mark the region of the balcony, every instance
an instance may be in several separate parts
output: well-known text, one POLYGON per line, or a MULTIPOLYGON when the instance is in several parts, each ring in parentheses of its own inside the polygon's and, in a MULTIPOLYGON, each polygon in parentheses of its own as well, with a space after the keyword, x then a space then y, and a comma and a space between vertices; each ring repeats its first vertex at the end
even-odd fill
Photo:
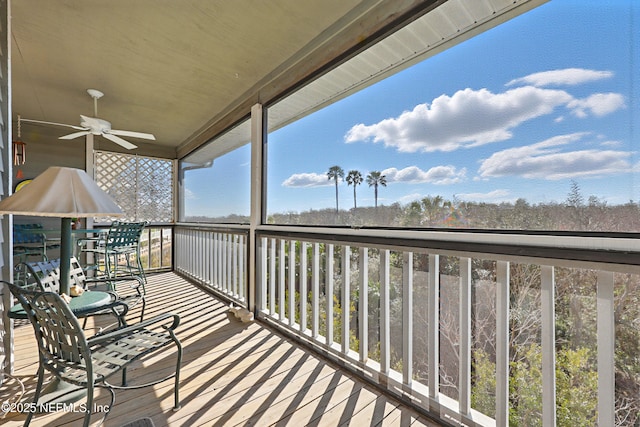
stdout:
MULTIPOLYGON (((186 348, 181 383, 183 409, 172 414, 170 383, 155 387, 155 393, 121 392, 107 426, 126 423, 135 396, 137 417, 150 416, 157 425, 211 425, 312 423, 316 425, 403 424, 408 421, 430 425, 432 418, 446 425, 507 425, 509 420, 542 425, 561 425, 578 420, 599 425, 633 425, 639 398, 625 394, 618 383, 626 380, 638 386, 637 361, 624 359, 625 350, 639 343, 625 341, 638 327, 638 318, 624 314, 640 296, 639 269, 633 262, 633 242, 623 237, 592 237, 588 243, 609 250, 589 250, 585 238, 555 237, 555 247, 544 246, 551 237, 496 235, 377 230, 361 230, 263 226, 255 232, 256 260, 251 260, 249 228, 180 225, 158 240, 153 227, 148 234, 150 259, 164 259, 174 251, 174 272, 161 272, 150 275, 148 315, 172 309, 183 318, 179 336, 186 348), (248 306, 255 302, 258 321, 245 325, 228 314, 229 303, 248 306), (249 280, 255 264, 255 285, 249 280), (565 412, 573 404, 573 414, 565 412)), ((31 327, 16 324, 14 342, 15 375, 32 389, 36 364, 31 327)), ((37 416, 35 426, 74 422, 74 413, 37 416)), ((19 425, 22 418, 12 413, 5 421, 19 425)), ((11 393, 12 381, 6 382, 4 393, 11 393)))

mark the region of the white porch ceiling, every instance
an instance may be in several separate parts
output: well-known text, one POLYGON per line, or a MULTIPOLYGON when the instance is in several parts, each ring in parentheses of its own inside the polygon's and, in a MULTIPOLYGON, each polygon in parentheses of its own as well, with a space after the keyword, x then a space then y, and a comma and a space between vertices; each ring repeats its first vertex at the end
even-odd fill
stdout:
MULTIPOLYGON (((12 45, 12 102, 14 126, 18 114, 25 118, 79 125, 80 114, 93 115, 93 102, 85 89, 94 88, 106 93, 98 102, 98 116, 111 122, 112 128, 153 133, 158 141, 149 144, 141 140, 129 139, 141 147, 158 147, 178 155, 198 145, 215 133, 212 129, 229 113, 266 93, 270 96, 310 73, 309 58, 323 56, 320 65, 343 53, 336 50, 353 46, 409 10, 430 5, 434 1, 362 0, 233 0, 50 0, 14 0, 11 5, 12 45)), ((541 0, 450 0, 442 6, 368 52, 305 88, 297 97, 273 110, 274 123, 280 125, 320 107, 336 96, 344 96, 406 64, 447 47, 461 38, 520 11, 523 4, 540 4, 541 0)), ((23 124, 23 135, 33 132, 59 136, 69 133, 70 129, 23 124)))

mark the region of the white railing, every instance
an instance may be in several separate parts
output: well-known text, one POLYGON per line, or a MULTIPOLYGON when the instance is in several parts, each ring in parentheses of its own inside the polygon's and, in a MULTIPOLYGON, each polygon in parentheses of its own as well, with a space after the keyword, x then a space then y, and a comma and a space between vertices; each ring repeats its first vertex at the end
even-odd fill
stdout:
POLYGON ((637 338, 638 318, 624 318, 623 312, 640 302, 639 256, 627 250, 638 246, 634 238, 504 235, 465 234, 398 231, 333 230, 274 227, 262 227, 258 237, 258 316, 286 331, 402 398, 452 424, 485 426, 514 424, 521 425, 626 425, 640 414, 640 397, 615 388, 615 377, 623 375, 640 390, 640 360, 623 347, 636 348, 637 342, 625 346, 616 340, 616 334, 637 338))
POLYGON ((194 226, 190 227, 178 227, 174 228, 175 251, 174 270, 196 281, 222 296, 240 305, 246 306, 247 277, 247 231, 216 228, 201 226, 194 226))
MULTIPOLYGON (((406 230, 360 230, 261 226, 256 234, 256 292, 258 317, 289 334, 416 407, 451 424, 475 426, 536 425, 632 425, 640 421, 640 362, 634 349, 639 348, 640 260, 636 236, 585 236, 412 231, 406 230)), ((248 277, 248 229, 180 225, 174 230, 175 270, 233 301, 246 305, 248 277)))

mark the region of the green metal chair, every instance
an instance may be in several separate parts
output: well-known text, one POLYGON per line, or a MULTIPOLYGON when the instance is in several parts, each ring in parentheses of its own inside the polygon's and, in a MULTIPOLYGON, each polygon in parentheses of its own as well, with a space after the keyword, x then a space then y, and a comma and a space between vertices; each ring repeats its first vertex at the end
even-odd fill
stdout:
POLYGON ((55 243, 49 241, 46 236, 42 224, 33 223, 31 224, 13 224, 13 255, 19 262, 23 262, 33 257, 43 260, 47 260, 47 249, 56 249, 60 247, 59 242, 55 243))
POLYGON ((115 402, 115 389, 134 389, 151 386, 175 377, 174 394, 174 410, 180 409, 179 394, 179 375, 182 358, 182 347, 174 332, 180 320, 177 315, 169 313, 163 314, 134 325, 123 327, 113 331, 87 338, 77 318, 62 298, 56 292, 44 292, 29 290, 3 281, 25 309, 27 316, 34 328, 39 354, 38 376, 34 399, 23 425, 28 426, 40 402, 46 372, 54 376, 57 380, 70 386, 58 395, 56 399, 63 399, 86 388, 86 409, 83 426, 89 426, 94 405, 94 387, 106 388, 110 394, 109 410, 105 411, 102 419, 103 423, 115 402), (158 380, 140 385, 127 386, 126 369, 131 363, 173 343, 177 348, 177 360, 175 372, 158 380), (110 378, 118 373, 122 373, 122 386, 109 383, 110 378))
POLYGON ((85 246, 81 251, 86 254, 90 253, 94 255, 95 263, 94 268, 98 273, 102 273, 109 278, 114 278, 122 275, 140 277, 146 284, 146 278, 140 255, 140 240, 143 232, 148 223, 147 221, 139 222, 132 222, 114 221, 105 234, 97 238, 91 239, 82 239, 78 241, 78 245, 85 246), (86 248, 88 242, 93 242, 95 248, 86 248))
MULTIPOLYGON (((146 302, 144 292, 144 284, 141 278, 135 276, 112 278, 87 278, 84 269, 74 256, 70 260, 70 285, 76 285, 84 290, 100 288, 112 295, 112 304, 103 310, 87 313, 86 317, 90 315, 113 314, 117 317, 120 326, 126 325, 125 316, 129 309, 141 304, 140 320, 143 321, 146 302), (127 292, 116 292, 116 283, 125 283, 129 285, 131 290, 127 292)), ((42 292, 52 292, 59 293, 60 287, 60 259, 47 260, 47 261, 23 263, 18 264, 14 270, 14 283, 24 288, 36 290, 42 292)))

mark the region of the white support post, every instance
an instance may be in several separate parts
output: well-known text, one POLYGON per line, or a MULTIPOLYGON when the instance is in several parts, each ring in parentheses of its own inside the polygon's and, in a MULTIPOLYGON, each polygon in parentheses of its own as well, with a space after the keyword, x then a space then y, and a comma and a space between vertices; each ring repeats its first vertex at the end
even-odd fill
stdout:
POLYGON ((342 279, 341 305, 342 309, 342 328, 341 332, 342 336, 342 353, 347 354, 350 347, 350 266, 351 250, 350 246, 342 246, 342 257, 341 261, 342 279))
POLYGON ((359 250, 359 271, 360 275, 359 292, 359 353, 360 361, 364 363, 368 360, 368 248, 362 246, 359 250))
POLYGON ((326 342, 327 346, 332 346, 334 339, 333 335, 334 313, 333 301, 334 287, 334 244, 325 244, 326 262, 326 276, 325 289, 326 311, 326 342))
POLYGON ((556 364, 555 355, 555 287, 554 268, 551 266, 541 266, 541 292, 542 352, 542 425, 552 427, 556 425, 556 392, 555 369, 556 364))
POLYGON ((497 426, 508 426, 509 398, 509 299, 510 285, 509 262, 505 261, 497 261, 496 268, 496 413, 495 417, 497 426))
POLYGON ((599 271, 597 286, 597 344, 598 394, 598 426, 613 426, 615 422, 615 334, 614 301, 614 272, 599 271))
POLYGON ((265 282, 259 280, 265 277, 263 274, 253 270, 254 266, 258 266, 255 258, 259 256, 258 251, 257 227, 261 225, 263 217, 265 194, 264 177, 264 167, 267 155, 265 147, 266 141, 266 121, 265 112, 262 105, 258 103, 252 106, 251 111, 251 146, 250 211, 248 253, 248 263, 247 306, 249 311, 255 311, 256 305, 256 299, 259 294, 264 292, 265 282))
POLYGON ((299 274, 300 278, 300 332, 305 333, 307 326, 307 305, 308 301, 307 288, 307 242, 300 242, 300 270, 299 274))
POLYGON ((312 305, 311 309, 312 319, 312 326, 311 335, 313 339, 317 339, 319 327, 319 279, 320 271, 319 267, 320 263, 319 259, 320 255, 319 243, 315 242, 313 243, 312 258, 312 305))
POLYGON ((380 370, 383 375, 388 376, 390 367, 390 307, 389 298, 390 276, 390 267, 389 265, 390 251, 386 250, 380 249, 380 263, 379 267, 380 281, 380 317, 379 321, 380 333, 380 370))
POLYGON ((459 410, 462 415, 470 415, 471 405, 471 322, 471 258, 461 257, 460 260, 460 336, 459 359, 459 410))
POLYGON ((289 325, 293 326, 295 322, 295 260, 296 256, 295 251, 296 242, 290 239, 289 244, 289 254, 288 261, 289 275, 288 279, 289 301, 288 313, 289 321, 289 325))
POLYGON ((403 307, 402 311, 403 345, 403 384, 410 389, 412 381, 413 371, 413 252, 403 252, 403 282, 402 301, 403 307))
POLYGON ((439 305, 440 301, 439 260, 439 255, 433 254, 429 254, 429 275, 428 298, 428 353, 428 375, 429 397, 432 399, 437 400, 439 393, 439 359, 440 355, 439 350, 439 305))

